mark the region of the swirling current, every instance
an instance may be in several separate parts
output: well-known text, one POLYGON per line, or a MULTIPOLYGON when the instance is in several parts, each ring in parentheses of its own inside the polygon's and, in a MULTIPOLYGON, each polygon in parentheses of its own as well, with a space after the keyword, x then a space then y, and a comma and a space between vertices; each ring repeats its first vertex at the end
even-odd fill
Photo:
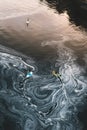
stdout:
MULTIPOLYGON (((12 55, 13 54, 4 53, 0 52, 0 130, 53 130, 81 130, 82 126, 77 117, 78 112, 81 110, 85 103, 84 97, 85 98, 86 97, 87 89, 87 84, 86 77, 82 75, 82 71, 83 71, 80 67, 75 64, 75 58, 67 48, 63 48, 65 49, 60 49, 58 60, 56 62, 55 67, 58 67, 62 82, 57 78, 55 77, 50 73, 46 75, 42 74, 38 75, 36 69, 35 65, 31 65, 27 63, 21 57, 12 55), (21 83, 25 77, 28 70, 33 68, 34 72, 33 76, 25 81, 22 85, 22 87, 21 88, 21 83), (64 59, 62 59, 63 57, 64 55, 64 59)), ((46 44, 42 43, 42 46, 47 46, 45 45, 50 43, 48 41, 46 44)))

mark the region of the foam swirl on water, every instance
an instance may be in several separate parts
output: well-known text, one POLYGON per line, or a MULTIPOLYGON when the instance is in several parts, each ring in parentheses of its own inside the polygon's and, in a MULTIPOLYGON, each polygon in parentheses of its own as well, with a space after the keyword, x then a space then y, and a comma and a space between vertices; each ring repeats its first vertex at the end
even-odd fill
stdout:
POLYGON ((79 130, 82 128, 81 127, 77 118, 76 119, 76 114, 77 114, 79 110, 79 106, 83 106, 84 104, 83 100, 86 94, 87 88, 86 82, 83 81, 85 80, 80 80, 80 78, 79 74, 74 73, 74 68, 66 63, 59 68, 59 72, 60 72, 62 76, 61 75, 62 82, 51 75, 35 75, 31 78, 26 80, 23 85, 23 88, 20 87, 20 82, 25 78, 26 74, 26 72, 30 69, 36 69, 32 66, 26 63, 19 57, 4 53, 0 53, 0 114, 2 114, 2 120, 0 117, 1 122, 0 127, 3 128, 3 124, 5 121, 5 117, 8 117, 14 120, 16 126, 15 130, 23 130, 53 130, 79 130))

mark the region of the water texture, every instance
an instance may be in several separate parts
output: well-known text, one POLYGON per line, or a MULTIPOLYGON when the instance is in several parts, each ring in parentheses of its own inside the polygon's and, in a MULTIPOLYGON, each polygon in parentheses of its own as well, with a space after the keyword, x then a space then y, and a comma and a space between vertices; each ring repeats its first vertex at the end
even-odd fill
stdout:
POLYGON ((81 74, 81 69, 74 64, 75 60, 75 56, 73 59, 73 55, 69 54, 71 53, 69 49, 65 48, 65 49, 60 51, 59 57, 55 65, 57 68, 57 65, 61 64, 60 68, 59 66, 58 66, 61 77, 62 82, 57 78, 51 75, 52 74, 44 75, 39 75, 35 72, 32 78, 27 79, 21 86, 21 83, 26 76, 27 71, 33 68, 33 66, 29 65, 24 61, 20 57, 5 53, 0 52, 0 116, 0 129, 3 130, 9 130, 13 128, 11 127, 15 125, 14 130, 66 130, 78 130, 82 129, 81 123, 79 121, 77 117, 78 112, 82 110, 82 109, 85 104, 85 99, 87 91, 87 78, 82 75, 81 74), (61 63, 62 58, 64 58, 64 64, 63 62, 61 63), (67 63, 66 57, 67 57, 68 61, 67 63), (62 57, 62 52, 63 50, 63 55, 62 57))
POLYGON ((85 22, 77 23, 80 19, 76 16, 75 18, 69 1, 67 0, 63 3, 63 1, 35 0, 30 1, 28 0, 16 1, 10 0, 4 0, 0 2, 0 64, 0 130, 83 130, 84 126, 80 121, 78 117, 78 113, 82 112, 87 104, 87 41, 87 33, 83 25, 85 22), (56 70, 61 76, 61 81, 59 78, 52 75, 52 70, 56 70), (33 70, 33 76, 25 80, 28 71, 30 71, 33 70), (28 27, 26 27, 26 19, 28 18, 30 19, 30 23, 28 27))

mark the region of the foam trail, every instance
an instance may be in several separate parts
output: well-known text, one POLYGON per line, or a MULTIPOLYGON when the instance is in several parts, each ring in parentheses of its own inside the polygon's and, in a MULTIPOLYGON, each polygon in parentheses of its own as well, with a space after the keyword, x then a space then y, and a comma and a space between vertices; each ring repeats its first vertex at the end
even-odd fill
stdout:
MULTIPOLYGON (((3 114, 3 120, 1 124, 2 128, 5 120, 5 116, 13 119, 17 127, 20 126, 21 130, 47 130, 45 129, 52 130, 82 130, 82 128, 76 116, 80 108, 78 107, 79 105, 84 106, 84 102, 82 102, 84 98, 87 91, 87 86, 84 80, 80 80, 79 75, 79 71, 76 72, 78 73, 74 73, 75 66, 69 64, 70 60, 68 63, 64 62, 59 69, 59 71, 61 75, 62 83, 57 79, 51 75, 39 75, 39 77, 36 73, 35 75, 36 76, 26 80, 23 85, 23 88, 20 88, 20 82, 25 78, 26 72, 27 71, 33 68, 33 66, 29 65, 22 60, 22 58, 5 53, 0 53, 0 114, 3 114)), ((85 78, 83 75, 83 79, 85 78)))

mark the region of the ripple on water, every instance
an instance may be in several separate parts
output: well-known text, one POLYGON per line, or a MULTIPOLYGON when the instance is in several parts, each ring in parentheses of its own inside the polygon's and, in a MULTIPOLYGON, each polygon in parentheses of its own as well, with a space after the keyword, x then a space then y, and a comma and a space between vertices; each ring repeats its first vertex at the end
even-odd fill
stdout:
MULTIPOLYGON (((2 115, 11 118, 13 117, 14 121, 18 121, 19 126, 24 130, 44 130, 48 129, 57 130, 66 130, 64 129, 71 130, 80 130, 81 128, 79 123, 76 117, 76 112, 77 114, 79 110, 78 105, 83 106, 84 102, 82 104, 82 102, 84 98, 84 93, 86 93, 87 89, 86 90, 87 86, 86 83, 83 81, 84 77, 80 80, 79 75, 79 68, 76 74, 76 71, 74 74, 74 68, 71 67, 77 67, 75 66, 70 67, 72 66, 66 64, 60 67, 59 71, 62 75, 62 82, 61 82, 51 75, 39 75, 39 77, 36 73, 36 77, 32 77, 31 79, 27 79, 23 84, 22 89, 20 86, 20 82, 24 79, 29 68, 33 69, 33 66, 29 65, 22 60, 22 58, 8 54, 4 53, 0 53, 0 74, 1 78, 0 83, 0 108, 2 115)), ((3 120, 0 119, 2 121, 1 126, 2 127, 5 120, 4 119, 6 117, 3 117, 3 120)))

